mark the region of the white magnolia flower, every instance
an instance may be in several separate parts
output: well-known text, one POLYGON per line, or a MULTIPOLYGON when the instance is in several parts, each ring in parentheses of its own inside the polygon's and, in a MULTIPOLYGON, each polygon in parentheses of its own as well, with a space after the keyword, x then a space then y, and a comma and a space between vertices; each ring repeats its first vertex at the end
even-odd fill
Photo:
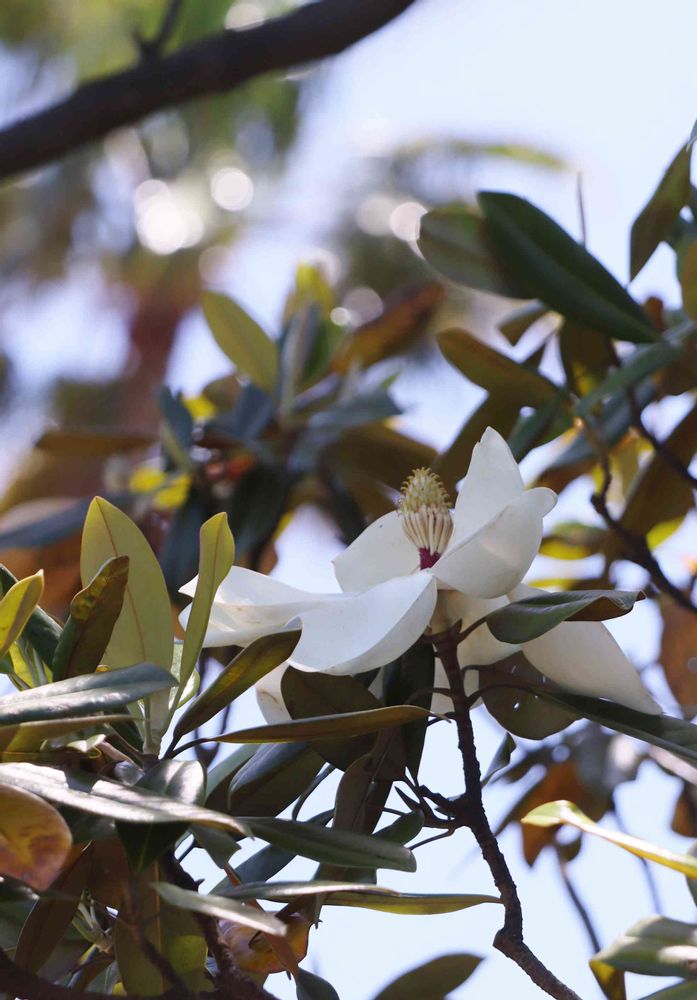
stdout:
MULTIPOLYGON (((205 645, 245 645, 259 637, 299 623, 303 631, 289 663, 300 668, 340 674, 357 673, 384 666, 410 648, 431 624, 436 631, 461 618, 465 627, 510 599, 520 598, 516 591, 540 547, 543 518, 556 503, 556 495, 547 488, 525 489, 518 466, 502 436, 489 427, 475 448, 453 510, 449 509, 444 491, 436 477, 420 469, 409 479, 399 511, 388 513, 369 526, 333 563, 342 594, 319 594, 300 590, 250 570, 234 566, 216 593, 205 645)), ((524 646, 525 654, 541 672, 570 690, 609 698, 644 711, 658 711, 634 669, 601 623, 567 623, 524 646)), ((461 665, 493 663, 518 648, 498 641, 483 624, 458 647, 461 665)), ((285 713, 279 696, 280 668, 257 686, 263 711, 270 718, 285 713)), ((181 590, 193 596, 195 579, 181 590)), ((188 621, 188 609, 183 612, 182 623, 188 621)))

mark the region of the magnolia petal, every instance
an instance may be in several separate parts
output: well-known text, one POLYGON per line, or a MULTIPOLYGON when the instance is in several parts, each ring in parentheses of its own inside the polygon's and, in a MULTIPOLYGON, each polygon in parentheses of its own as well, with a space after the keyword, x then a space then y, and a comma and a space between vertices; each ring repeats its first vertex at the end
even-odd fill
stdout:
POLYGON ((637 672, 607 628, 600 622, 564 622, 536 639, 523 644, 522 648, 530 663, 546 676, 568 690, 579 694, 608 699, 635 710, 651 714, 661 714, 661 709, 645 688, 637 672))
POLYGON ((372 523, 341 553, 333 561, 336 577, 343 591, 361 591, 398 576, 407 576, 419 569, 419 557, 417 549, 404 532, 399 514, 395 510, 381 517, 372 523))
POLYGON ((473 449, 468 471, 461 484, 453 513, 455 541, 469 537, 486 524, 508 504, 524 491, 524 485, 519 468, 506 442, 498 432, 489 426, 473 449))
POLYGON ((256 683, 255 691, 259 707, 267 723, 272 724, 289 721, 291 717, 282 698, 281 687, 282 678, 289 664, 285 663, 269 672, 256 683))
MULTIPOLYGON (((336 599, 340 595, 311 593, 294 588, 262 574, 240 567, 233 567, 219 587, 215 596, 204 643, 206 647, 226 645, 245 645, 259 637, 282 629, 306 610, 336 599)), ((180 616, 180 623, 186 628, 191 609, 187 607, 180 616)), ((181 590, 191 592, 193 581, 181 590)))
POLYGON ((344 674, 357 673, 383 666, 400 655, 418 640, 428 625, 436 603, 437 585, 430 573, 420 572, 413 575, 389 580, 361 593, 341 595, 335 600, 301 614, 302 634, 290 662, 301 668, 344 674))
POLYGON ((556 495, 547 488, 535 488, 522 493, 468 539, 450 544, 445 552, 430 571, 443 584, 462 593, 483 598, 500 597, 517 585, 529 568, 539 548, 542 536, 542 519, 556 503, 556 495))

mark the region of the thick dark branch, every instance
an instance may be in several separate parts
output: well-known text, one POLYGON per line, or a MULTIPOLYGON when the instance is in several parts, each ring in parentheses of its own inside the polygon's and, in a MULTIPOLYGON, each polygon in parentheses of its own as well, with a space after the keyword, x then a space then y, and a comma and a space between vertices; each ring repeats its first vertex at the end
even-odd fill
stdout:
POLYGON ((457 648, 459 626, 455 626, 451 631, 431 636, 434 649, 446 672, 453 704, 465 782, 465 794, 449 804, 452 815, 471 829, 499 892, 504 909, 504 923, 494 938, 494 946, 519 966, 537 986, 557 1000, 580 1000, 577 994, 562 982, 537 958, 524 941, 522 909, 516 886, 496 838, 491 829, 483 804, 480 766, 477 757, 469 706, 458 661, 457 648))
POLYGON ((213 35, 163 58, 146 60, 130 69, 86 83, 66 99, 0 131, 0 179, 47 163, 105 136, 115 128, 134 123, 149 114, 198 97, 228 91, 250 79, 270 71, 286 69, 334 55, 381 28, 409 7, 415 0, 318 0, 283 16, 242 31, 229 30, 213 35))

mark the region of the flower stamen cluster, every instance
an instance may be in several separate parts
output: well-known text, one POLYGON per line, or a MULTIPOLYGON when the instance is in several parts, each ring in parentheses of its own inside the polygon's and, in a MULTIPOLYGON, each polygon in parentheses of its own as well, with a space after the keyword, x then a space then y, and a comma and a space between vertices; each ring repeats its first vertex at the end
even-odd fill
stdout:
POLYGON ((453 525, 449 497, 439 477, 426 468, 419 468, 412 473, 402 486, 398 509, 403 529, 406 535, 418 549, 420 558, 420 569, 432 567, 446 549, 452 535, 453 525))

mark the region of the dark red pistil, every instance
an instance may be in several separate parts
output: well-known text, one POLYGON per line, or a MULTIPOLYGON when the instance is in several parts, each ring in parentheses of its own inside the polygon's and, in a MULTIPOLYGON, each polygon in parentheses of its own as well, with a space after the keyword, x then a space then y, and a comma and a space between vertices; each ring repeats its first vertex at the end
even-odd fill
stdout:
POLYGON ((440 557, 440 553, 437 552, 433 553, 425 548, 419 548, 420 566, 421 569, 426 569, 432 567, 437 562, 440 557))

